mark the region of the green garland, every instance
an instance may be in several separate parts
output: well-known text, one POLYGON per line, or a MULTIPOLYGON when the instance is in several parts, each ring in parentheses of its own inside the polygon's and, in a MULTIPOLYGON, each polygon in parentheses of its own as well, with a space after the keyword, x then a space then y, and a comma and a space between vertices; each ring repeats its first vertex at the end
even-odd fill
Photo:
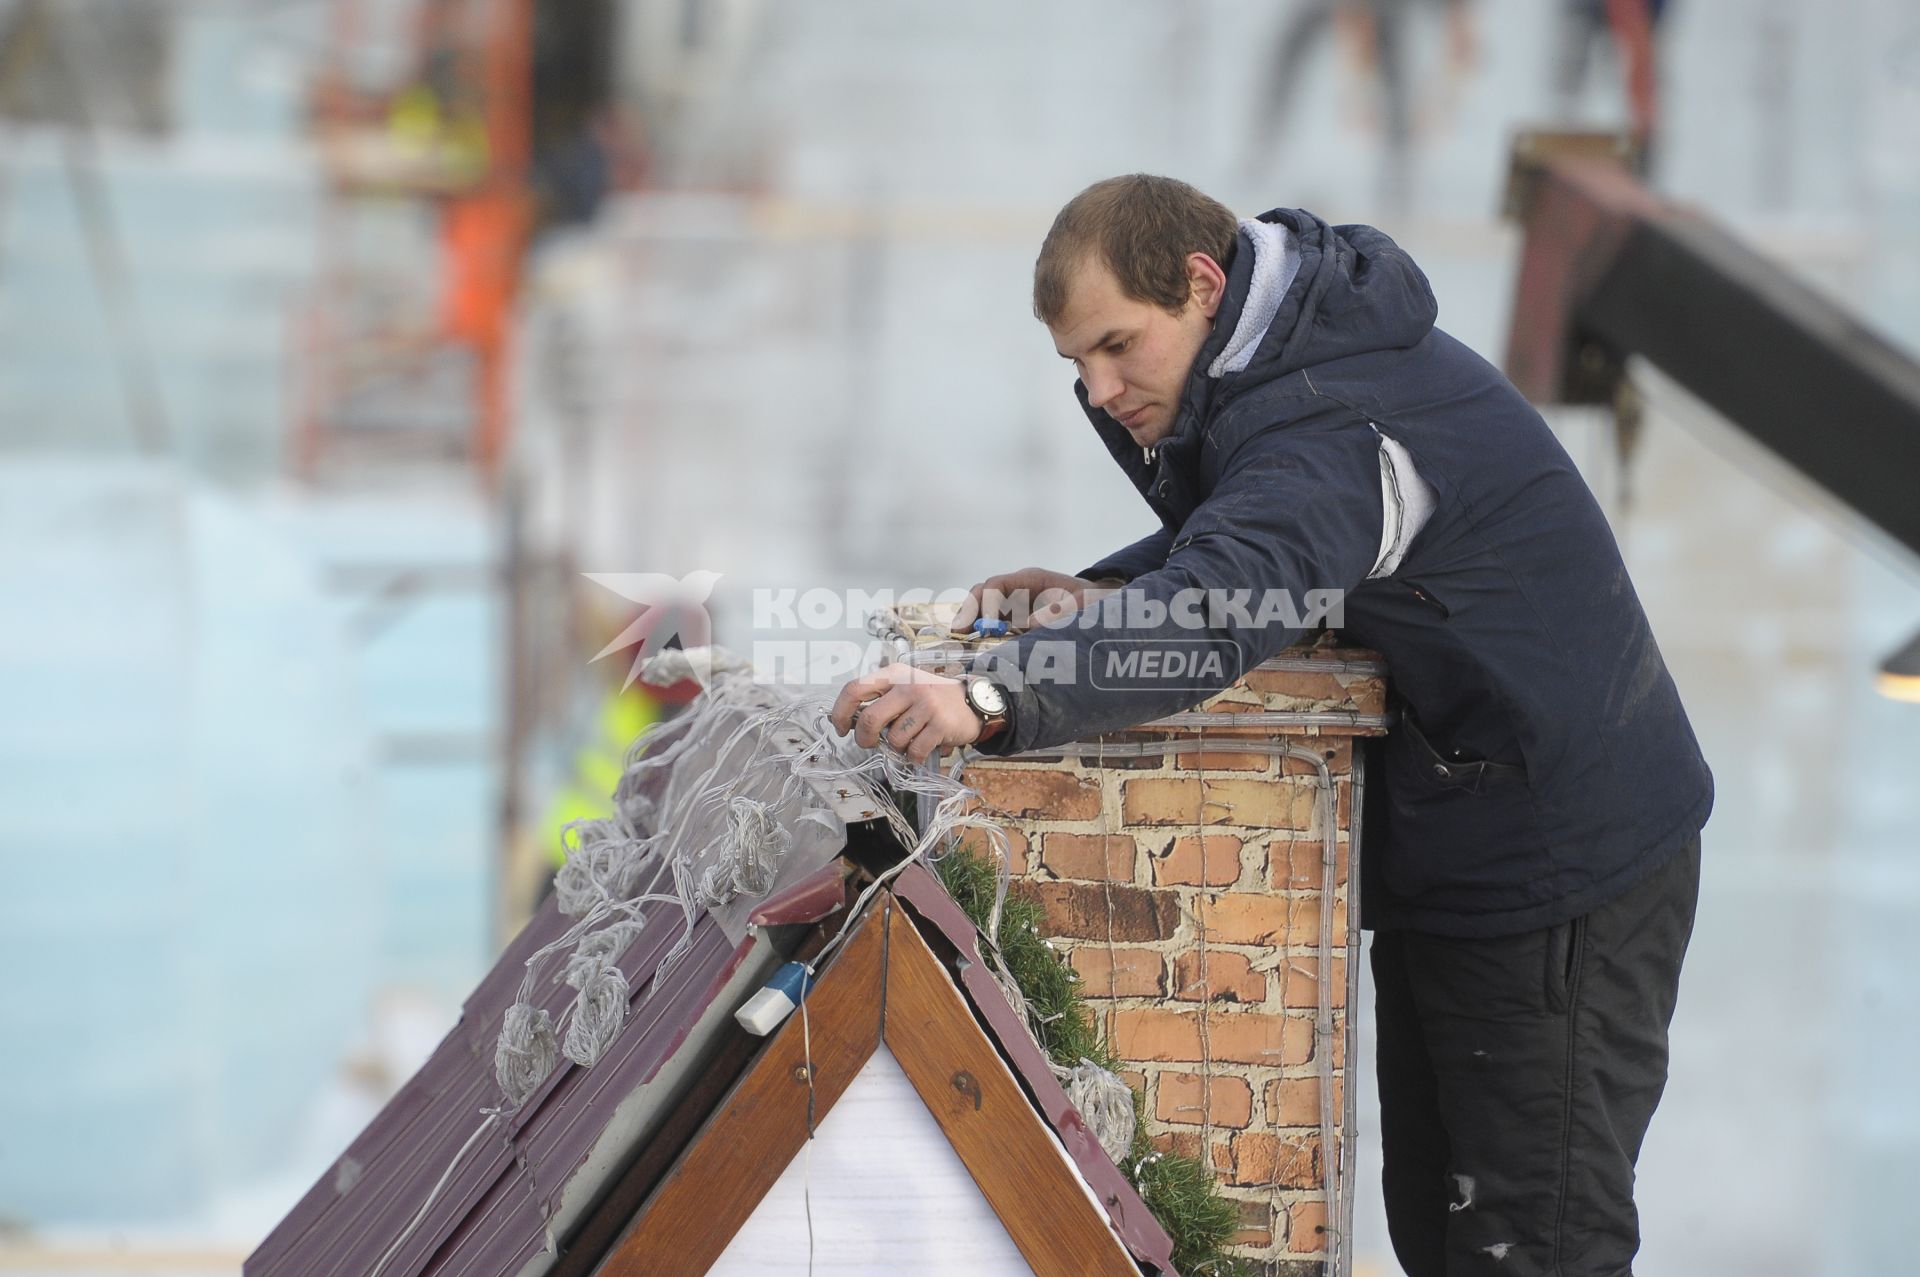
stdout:
MULTIPOLYGON (((1173 1241, 1172 1260, 1181 1273, 1202 1277, 1244 1277, 1252 1271, 1246 1261, 1222 1250, 1239 1225, 1236 1205, 1221 1195, 1213 1176, 1194 1158, 1153 1149, 1146 1130, 1143 1097, 1135 1092, 1135 1133, 1122 1169, 1173 1241)), ((1003 905, 997 952, 1030 1007, 1039 1043, 1057 1065, 1071 1068, 1086 1058, 1115 1073, 1121 1066, 1101 1036, 1083 997, 1080 977, 1040 933, 1042 911, 1036 902, 1010 894, 1003 905)), ((949 892, 978 927, 983 927, 993 905, 997 876, 995 866, 963 844, 949 851, 934 866, 949 892)))

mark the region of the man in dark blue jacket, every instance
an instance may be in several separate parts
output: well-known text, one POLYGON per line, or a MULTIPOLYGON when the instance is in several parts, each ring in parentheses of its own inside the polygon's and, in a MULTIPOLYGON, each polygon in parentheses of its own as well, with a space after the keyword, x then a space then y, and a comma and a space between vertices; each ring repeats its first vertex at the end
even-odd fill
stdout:
POLYGON ((1424 275, 1384 233, 1281 208, 1245 222, 1182 182, 1139 175, 1096 183, 1059 213, 1035 268, 1035 310, 1079 375, 1075 390, 1096 430, 1159 520, 1155 532, 1073 577, 1034 568, 982 582, 962 616, 998 611, 1003 595, 1038 595, 1037 626, 980 661, 965 681, 888 669, 847 684, 831 713, 866 746, 885 738, 918 760, 949 744, 1019 753, 1141 723, 1197 704, 1196 664, 1220 687, 1301 636, 1315 598, 1340 600, 1339 628, 1387 657, 1399 722, 1372 757, 1361 861, 1361 919, 1373 935, 1386 1200, 1394 1247, 1408 1273, 1625 1274, 1639 1243, 1632 1168, 1666 1077, 1666 1036, 1697 896, 1699 832, 1711 809, 1713 782, 1600 508, 1544 422, 1496 369, 1434 326, 1436 306, 1424 275), (1134 663, 1130 677, 1100 677, 1093 658, 1116 641, 1213 656, 1212 662, 1134 663))

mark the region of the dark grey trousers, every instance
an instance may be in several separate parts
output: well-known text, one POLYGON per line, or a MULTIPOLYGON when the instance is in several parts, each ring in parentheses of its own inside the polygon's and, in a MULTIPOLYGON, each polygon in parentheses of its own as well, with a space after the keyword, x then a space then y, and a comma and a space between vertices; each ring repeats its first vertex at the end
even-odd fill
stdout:
POLYGON ((1697 836, 1646 881, 1580 919, 1507 938, 1464 940, 1406 931, 1379 931, 1372 940, 1386 1209, 1393 1248, 1408 1276, 1626 1277, 1640 1241, 1633 1191, 1635 1161, 1667 1076, 1667 1036, 1698 895, 1700 843, 1697 836))

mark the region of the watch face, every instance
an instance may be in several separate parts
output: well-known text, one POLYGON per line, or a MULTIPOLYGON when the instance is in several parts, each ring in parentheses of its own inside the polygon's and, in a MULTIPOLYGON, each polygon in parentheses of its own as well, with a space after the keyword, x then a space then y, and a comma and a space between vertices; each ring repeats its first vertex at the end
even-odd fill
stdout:
POLYGON ((991 716, 1000 715, 1006 713, 1006 702, 1003 690, 996 684, 984 678, 977 678, 970 681, 967 686, 967 693, 970 703, 981 713, 991 716))

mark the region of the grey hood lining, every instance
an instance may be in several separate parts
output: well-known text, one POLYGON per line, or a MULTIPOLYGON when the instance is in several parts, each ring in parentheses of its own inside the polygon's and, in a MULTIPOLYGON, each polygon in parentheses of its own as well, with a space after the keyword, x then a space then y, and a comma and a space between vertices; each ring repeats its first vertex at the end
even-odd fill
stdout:
POLYGON ((1248 293, 1231 338, 1208 367, 1207 376, 1214 378, 1246 369, 1260 345, 1301 267, 1301 254, 1297 238, 1291 230, 1282 224, 1244 218, 1238 225, 1249 241, 1255 258, 1248 293))

